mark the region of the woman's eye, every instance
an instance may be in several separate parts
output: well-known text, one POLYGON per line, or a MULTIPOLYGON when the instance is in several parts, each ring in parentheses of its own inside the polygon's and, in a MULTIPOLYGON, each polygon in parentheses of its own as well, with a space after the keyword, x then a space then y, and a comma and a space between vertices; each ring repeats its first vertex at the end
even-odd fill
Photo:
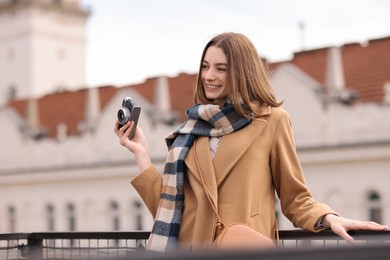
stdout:
POLYGON ((218 68, 219 71, 226 71, 226 68, 222 67, 218 68))

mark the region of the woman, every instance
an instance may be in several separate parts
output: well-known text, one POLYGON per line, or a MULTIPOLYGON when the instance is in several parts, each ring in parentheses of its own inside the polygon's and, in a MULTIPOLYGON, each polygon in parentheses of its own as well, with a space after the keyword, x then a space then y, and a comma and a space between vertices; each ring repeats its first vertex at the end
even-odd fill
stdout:
POLYGON ((155 223, 148 244, 150 250, 163 251, 187 247, 196 248, 209 247, 218 233, 216 226, 216 216, 206 195, 200 177, 202 173, 211 196, 213 203, 217 205, 220 217, 224 223, 243 222, 273 238, 275 233, 275 190, 279 196, 283 213, 295 226, 316 232, 329 228, 349 242, 354 240, 346 231, 359 229, 384 230, 388 227, 376 223, 347 219, 340 216, 326 205, 314 200, 305 184, 301 167, 296 152, 289 115, 280 107, 282 103, 276 101, 264 66, 254 46, 248 38, 238 33, 223 33, 212 38, 205 47, 203 52, 194 96, 195 106, 187 110, 188 120, 176 131, 166 138, 169 150, 163 176, 153 166, 149 156, 145 138, 139 126, 133 139, 129 141, 128 136, 133 125, 131 121, 118 130, 118 121, 114 130, 120 139, 120 143, 133 153, 141 172, 131 182, 142 198, 155 219, 155 223))

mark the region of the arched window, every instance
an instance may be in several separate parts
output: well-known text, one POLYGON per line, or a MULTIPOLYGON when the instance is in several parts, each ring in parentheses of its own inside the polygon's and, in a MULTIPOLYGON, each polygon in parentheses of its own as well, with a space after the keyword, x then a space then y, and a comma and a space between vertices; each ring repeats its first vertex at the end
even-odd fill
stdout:
POLYGON ((368 202, 368 208, 369 220, 374 221, 380 223, 382 223, 382 215, 381 198, 378 192, 374 191, 370 191, 368 194, 367 198, 368 202))
POLYGON ((134 217, 135 229, 138 230, 143 230, 143 219, 142 208, 142 204, 138 201, 134 201, 133 204, 132 209, 133 207, 134 217))
POLYGON ((71 231, 75 231, 76 229, 76 217, 75 206, 71 203, 67 205, 67 209, 68 225, 68 230, 71 231))
POLYGON ((12 233, 16 232, 16 210, 14 206, 9 206, 8 209, 8 220, 9 232, 12 233))
POLYGON ((112 229, 115 230, 120 230, 120 217, 119 206, 117 202, 113 201, 112 201, 110 206, 111 210, 111 221, 112 229))
POLYGON ((46 209, 47 227, 48 231, 55 231, 55 211, 53 205, 49 204, 50 205, 47 205, 46 209))

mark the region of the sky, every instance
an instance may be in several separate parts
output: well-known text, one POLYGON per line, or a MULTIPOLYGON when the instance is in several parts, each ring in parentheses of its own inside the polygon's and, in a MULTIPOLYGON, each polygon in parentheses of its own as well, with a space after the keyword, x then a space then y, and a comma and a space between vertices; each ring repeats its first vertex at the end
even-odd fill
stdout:
POLYGON ((87 85, 92 86, 112 85, 119 86, 139 83, 151 77, 162 76, 175 76, 181 73, 197 73, 202 51, 206 43, 216 34, 230 31, 244 34, 253 42, 261 56, 272 62, 291 59, 295 52, 331 46, 340 46, 347 43, 358 42, 363 44, 369 40, 390 36, 390 0, 384 0, 136 0, 81 0, 82 5, 91 9, 92 13, 87 23, 87 54, 86 58, 87 74, 87 85))

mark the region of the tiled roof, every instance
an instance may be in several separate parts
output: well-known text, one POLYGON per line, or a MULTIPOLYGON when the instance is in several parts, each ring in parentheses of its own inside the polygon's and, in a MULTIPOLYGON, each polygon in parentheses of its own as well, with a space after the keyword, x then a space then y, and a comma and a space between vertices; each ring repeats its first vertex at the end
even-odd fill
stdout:
MULTIPOLYGON (((356 91, 359 96, 358 102, 382 102, 384 95, 384 83, 390 81, 390 37, 385 38, 370 40, 366 45, 356 44, 357 43, 346 44, 341 47, 346 87, 356 91)), ((85 109, 87 98, 87 88, 73 92, 53 93, 38 99, 40 125, 47 130, 50 137, 55 137, 58 125, 63 123, 67 125, 69 135, 76 135, 80 134, 80 130, 78 126, 85 120, 85 109)), ((292 63, 316 80, 325 85, 325 80, 328 48, 323 48, 295 53, 292 60, 269 64, 269 68, 272 72, 279 64, 286 63, 292 63)), ((178 112, 184 120, 184 110, 193 105, 193 92, 196 82, 197 74, 190 74, 182 73, 175 77, 168 78, 172 110, 178 112)), ((151 78, 142 83, 125 86, 124 88, 131 88, 139 93, 151 104, 155 103, 155 89, 157 78, 151 78)), ((99 92, 101 109, 104 109, 105 106, 119 89, 113 86, 104 86, 98 88, 99 92)), ((8 106, 12 107, 24 118, 26 118, 27 100, 17 100, 9 102, 8 106)))
MULTIPOLYGON (((58 125, 63 124, 67 125, 67 134, 72 136, 81 134, 80 126, 85 120, 85 112, 88 92, 88 88, 76 91, 53 93, 37 99, 39 124, 43 129, 47 131, 47 135, 53 139, 56 135, 58 125)), ((168 78, 168 83, 170 87, 170 94, 172 109, 180 114, 183 121, 185 117, 184 110, 189 107, 193 104, 192 103, 193 90, 196 82, 196 75, 182 73, 177 76, 172 78, 168 78)), ((130 88, 136 91, 144 97, 151 104, 155 103, 155 87, 157 78, 151 78, 142 83, 126 86, 122 88, 130 88)), ((110 100, 121 88, 117 88, 113 86, 98 87, 100 103, 100 109, 103 110, 106 105, 110 100)), ((27 120, 28 99, 21 99, 8 102, 8 106, 14 108, 21 117, 27 120)))
MULTIPOLYGON (((384 95, 384 87, 385 83, 390 81, 390 37, 371 40, 364 44, 354 43, 346 44, 341 47, 345 84, 347 89, 354 90, 358 95, 358 102, 382 102, 384 95)), ((293 59, 286 62, 291 62, 316 80, 325 85, 325 80, 327 61, 328 48, 311 50, 295 53, 293 59)))
POLYGON ((179 112, 183 120, 186 118, 185 114, 185 110, 194 105, 193 99, 194 89, 196 85, 197 75, 195 74, 180 74, 178 77, 172 78, 169 81, 170 86, 172 86, 171 91, 171 96, 170 96, 173 109, 178 112, 179 112))
MULTIPOLYGON (((71 92, 63 92, 50 94, 37 99, 37 103, 39 114, 39 125, 45 130, 46 130, 49 137, 55 137, 56 135, 58 125, 64 123, 67 127, 67 131, 68 135, 80 135, 79 124, 85 121, 85 109, 88 89, 82 89, 82 90, 71 92)), ((103 109, 118 89, 112 86, 99 87, 100 105, 102 110, 103 109)), ((17 113, 23 118, 27 120, 27 114, 28 100, 24 99, 22 100, 9 101, 8 105, 16 110, 17 113)))
POLYGON ((356 44, 343 45, 344 72, 345 74, 346 86, 356 90, 362 102, 382 102, 384 95, 384 86, 386 82, 390 82, 390 37, 386 38, 378 39, 369 41, 367 47, 356 44))

